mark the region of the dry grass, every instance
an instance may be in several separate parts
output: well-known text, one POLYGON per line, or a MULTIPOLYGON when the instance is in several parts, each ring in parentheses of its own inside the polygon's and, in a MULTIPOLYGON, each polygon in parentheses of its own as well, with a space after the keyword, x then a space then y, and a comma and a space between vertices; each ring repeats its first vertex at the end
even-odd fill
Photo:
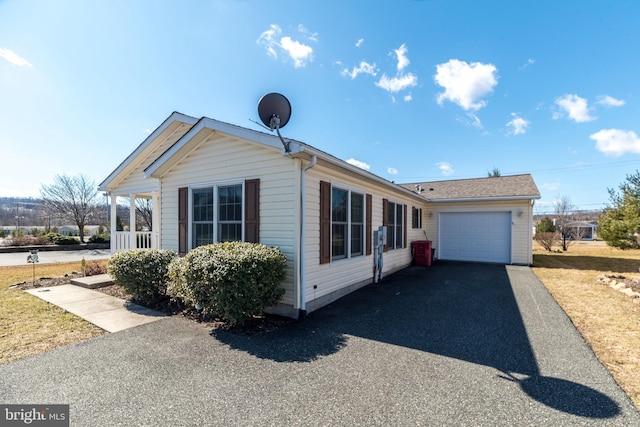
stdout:
MULTIPOLYGON (((58 307, 54 306, 18 289, 9 289, 13 284, 32 280, 32 265, 27 265, 10 267, 0 267, 0 364, 2 364, 104 334, 103 330, 58 307)), ((36 266, 36 278, 43 277, 57 277, 73 271, 80 271, 80 262, 75 263, 45 264, 36 266)))
POLYGON ((597 281, 597 276, 601 274, 621 274, 631 278, 640 278, 640 250, 620 250, 609 247, 600 242, 579 242, 569 247, 568 253, 550 253, 534 246, 534 272, 558 302, 592 348, 599 359, 610 371, 619 384, 631 398, 638 409, 640 409, 640 329, 640 304, 634 303, 633 299, 597 281))

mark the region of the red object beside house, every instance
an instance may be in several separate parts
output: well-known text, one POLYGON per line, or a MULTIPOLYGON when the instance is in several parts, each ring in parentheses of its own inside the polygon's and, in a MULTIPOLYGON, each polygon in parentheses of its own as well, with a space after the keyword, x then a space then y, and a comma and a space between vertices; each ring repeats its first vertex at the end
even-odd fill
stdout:
POLYGON ((431 266, 432 260, 432 241, 428 240, 419 240, 411 242, 412 253, 413 257, 413 264, 417 266, 431 266))

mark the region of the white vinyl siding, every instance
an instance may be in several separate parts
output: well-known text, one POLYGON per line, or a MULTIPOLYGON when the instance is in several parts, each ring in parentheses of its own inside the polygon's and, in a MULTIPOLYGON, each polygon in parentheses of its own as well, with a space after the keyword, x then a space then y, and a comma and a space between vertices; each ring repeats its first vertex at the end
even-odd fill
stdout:
POLYGON ((282 302, 293 306, 295 297, 294 293, 295 273, 294 263, 295 255, 295 243, 298 232, 295 215, 299 201, 299 191, 296 191, 296 163, 284 156, 277 150, 247 141, 215 132, 209 132, 208 136, 185 158, 162 177, 162 227, 161 248, 178 250, 178 196, 178 188, 187 186, 193 188, 201 187, 216 183, 220 185, 230 185, 250 179, 260 178, 260 226, 259 241, 265 245, 278 247, 287 258, 287 277, 283 284, 286 292, 282 302))
MULTIPOLYGON (((413 206, 421 202, 412 197, 350 175, 344 174, 320 165, 318 165, 307 172, 306 187, 307 198, 304 211, 306 212, 306 240, 305 244, 306 256, 306 287, 307 303, 353 285, 362 285, 371 283, 373 276, 373 255, 354 257, 348 260, 334 260, 330 263, 320 265, 320 208, 319 195, 320 181, 326 181, 331 183, 332 187, 343 188, 354 188, 354 192, 365 195, 369 193, 372 197, 372 231, 377 230, 383 223, 383 199, 389 199, 401 205, 413 206)), ((402 248, 384 253, 384 265, 383 274, 388 274, 410 265, 411 261, 410 245, 406 248, 402 248)), ((407 233, 407 241, 424 240, 424 234, 422 230, 408 228, 407 233)))

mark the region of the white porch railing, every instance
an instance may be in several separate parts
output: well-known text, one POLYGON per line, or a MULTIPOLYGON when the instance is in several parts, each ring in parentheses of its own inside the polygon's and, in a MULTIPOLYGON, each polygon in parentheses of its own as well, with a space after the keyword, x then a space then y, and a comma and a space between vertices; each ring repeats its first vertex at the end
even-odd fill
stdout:
POLYGON ((133 246, 131 243, 131 232, 123 231, 113 233, 111 237, 111 246, 114 253, 131 249, 154 249, 158 248, 158 232, 135 232, 135 241, 133 246))

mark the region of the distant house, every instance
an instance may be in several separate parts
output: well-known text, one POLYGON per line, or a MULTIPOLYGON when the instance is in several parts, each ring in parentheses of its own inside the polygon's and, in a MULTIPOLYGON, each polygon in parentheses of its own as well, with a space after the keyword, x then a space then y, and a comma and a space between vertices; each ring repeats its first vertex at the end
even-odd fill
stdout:
MULTIPOLYGON (((62 235, 68 235, 79 236, 79 230, 76 225, 64 225, 58 227, 58 233, 62 235)), ((84 227, 84 236, 89 237, 98 234, 99 228, 101 226, 95 225, 88 225, 84 227)))
POLYGON ((134 248, 165 248, 184 254, 198 246, 219 241, 243 240, 279 247, 287 258, 287 277, 283 284, 286 291, 283 302, 272 311, 293 317, 312 311, 373 281, 373 233, 381 226, 386 227, 387 238, 383 256, 383 273, 387 274, 409 266, 412 260, 411 241, 431 239, 439 259, 521 264, 532 264, 532 244, 530 233, 533 223, 533 201, 541 196, 530 175, 419 183, 398 185, 299 141, 291 140, 287 152, 277 136, 236 126, 205 117, 201 119, 174 112, 100 184, 99 189, 111 194, 111 252, 134 248), (118 198, 129 198, 131 225, 136 223, 135 199, 140 198, 152 199, 153 211, 152 231, 115 231, 118 198))
POLYGON ((571 236, 576 240, 594 240, 596 236, 597 224, 592 222, 584 221, 573 221, 566 224, 571 236))

